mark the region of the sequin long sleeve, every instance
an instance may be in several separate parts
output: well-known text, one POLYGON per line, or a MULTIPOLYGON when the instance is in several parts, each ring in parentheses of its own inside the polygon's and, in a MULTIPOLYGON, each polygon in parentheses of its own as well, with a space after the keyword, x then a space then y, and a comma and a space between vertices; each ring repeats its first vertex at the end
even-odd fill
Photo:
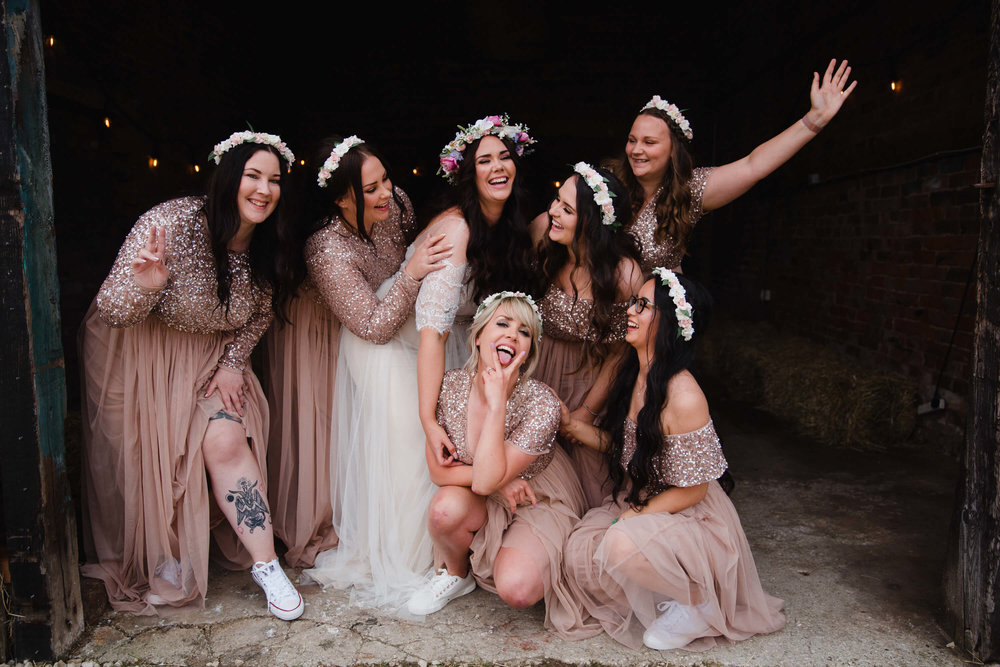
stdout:
POLYGON ((252 280, 248 252, 229 252, 230 300, 228 309, 220 304, 217 293, 218 283, 207 222, 202 212, 204 197, 185 197, 160 204, 142 216, 133 227, 97 297, 98 312, 105 323, 113 327, 131 327, 154 315, 172 329, 193 334, 232 333, 233 339, 226 346, 218 363, 241 372, 246 366, 249 355, 273 317, 269 291, 258 288, 252 280), (130 263, 147 240, 151 224, 165 229, 166 245, 164 262, 170 273, 165 286, 157 291, 144 290, 135 283, 130 263))
POLYGON ((393 203, 389 218, 372 226, 369 234, 373 243, 368 244, 350 231, 339 218, 332 219, 328 225, 311 236, 306 244, 305 255, 309 276, 323 302, 350 331, 364 340, 381 345, 388 343, 413 311, 421 283, 408 275, 400 266, 405 254, 404 233, 408 225, 412 226, 412 211, 403 212, 393 203), (394 282, 381 301, 376 295, 376 291, 384 280, 394 275, 394 282))
POLYGON ((167 288, 148 290, 141 287, 134 281, 131 263, 147 242, 150 226, 166 229, 168 253, 164 263, 169 270, 173 262, 171 241, 177 234, 176 223, 178 214, 183 221, 197 215, 201 205, 200 200, 192 198, 188 201, 177 200, 160 204, 141 216, 130 231, 118 254, 110 272, 103 283, 97 296, 97 306, 100 317, 108 326, 120 328, 131 327, 145 320, 167 288))

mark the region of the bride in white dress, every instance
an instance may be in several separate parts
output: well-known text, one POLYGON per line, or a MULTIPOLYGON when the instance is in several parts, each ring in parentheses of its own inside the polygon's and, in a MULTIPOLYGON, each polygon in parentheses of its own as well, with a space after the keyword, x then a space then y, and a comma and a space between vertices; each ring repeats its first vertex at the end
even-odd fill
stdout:
MULTIPOLYGON (((454 185, 455 204, 436 216, 409 249, 401 271, 426 238, 443 235, 452 252, 443 269, 429 273, 420 286, 414 314, 386 344, 375 344, 344 330, 341 335, 334 401, 336 456, 331 459, 331 482, 335 531, 341 540, 338 547, 318 555, 315 567, 303 573, 320 584, 352 589, 353 604, 386 607, 405 616, 405 602, 424 581, 432 566, 432 543, 426 529, 426 511, 437 487, 430 481, 425 459, 425 430, 428 426, 427 449, 450 463, 451 444, 437 424, 434 411, 445 370, 461 366, 468 355, 465 344, 477 293, 508 289, 531 289, 529 225, 521 210, 520 184, 516 180, 518 158, 532 142, 526 128, 510 125, 505 118, 491 116, 461 131, 442 154, 442 172, 454 185), (429 421, 425 417, 425 405, 429 405, 429 421)), ((380 299, 391 288, 391 278, 376 291, 380 299)))

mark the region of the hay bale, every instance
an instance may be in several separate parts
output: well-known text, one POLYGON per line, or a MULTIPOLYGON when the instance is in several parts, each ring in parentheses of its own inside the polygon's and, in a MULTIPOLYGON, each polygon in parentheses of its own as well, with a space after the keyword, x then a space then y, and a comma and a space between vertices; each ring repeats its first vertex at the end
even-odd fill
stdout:
POLYGON ((913 429, 916 416, 917 386, 915 381, 902 375, 865 366, 817 343, 779 332, 766 323, 719 321, 707 337, 703 347, 700 369, 716 380, 731 398, 748 402, 791 421, 803 433, 827 443, 872 449, 880 449, 906 439, 913 429))

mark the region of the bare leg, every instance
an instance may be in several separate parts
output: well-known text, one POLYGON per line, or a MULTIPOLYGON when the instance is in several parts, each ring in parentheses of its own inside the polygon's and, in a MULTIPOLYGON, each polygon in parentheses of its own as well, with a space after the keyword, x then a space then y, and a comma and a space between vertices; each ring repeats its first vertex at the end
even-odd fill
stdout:
MULTIPOLYGON (((515 608, 520 609, 529 607, 541 600, 544 594, 544 587, 541 574, 536 561, 531 555, 519 549, 501 548, 494 565, 494 581, 499 595, 506 603, 515 608)), ((543 550, 541 543, 537 543, 537 549, 543 550)))
POLYGON ((269 562, 277 558, 275 551, 271 517, 263 487, 263 477, 257 461, 247 443, 246 434, 241 424, 225 413, 219 413, 226 416, 211 419, 203 443, 203 452, 206 468, 210 476, 215 499, 240 540, 255 562, 269 562))
POLYGON ((685 590, 669 584, 655 569, 645 555, 638 552, 635 544, 624 531, 615 529, 612 525, 603 538, 608 551, 608 567, 621 567, 630 579, 646 589, 651 590, 683 603, 697 605, 704 601, 698 586, 691 582, 685 590))
POLYGON ((475 534, 486 521, 486 499, 473 493, 468 487, 445 486, 439 489, 432 500, 429 509, 428 528, 430 536, 444 557, 445 565, 450 574, 464 578, 468 575, 469 565, 469 547, 475 534))

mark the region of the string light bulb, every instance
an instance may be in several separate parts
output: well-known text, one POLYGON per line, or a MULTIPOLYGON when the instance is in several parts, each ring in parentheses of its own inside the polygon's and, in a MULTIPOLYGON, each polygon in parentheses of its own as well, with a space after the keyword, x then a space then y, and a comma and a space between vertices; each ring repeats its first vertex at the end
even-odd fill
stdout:
POLYGON ((193 169, 195 173, 199 173, 200 171, 200 167, 198 164, 194 164, 193 169))
POLYGON ((110 117, 106 116, 104 119, 104 124, 106 128, 110 128, 111 124, 110 117))
POLYGON ((901 79, 891 81, 890 86, 891 91, 897 94, 901 92, 903 83, 901 79))
POLYGON ((301 159, 300 161, 300 165, 303 166, 305 166, 306 162, 305 159, 301 159))
POLYGON ((158 165, 158 158, 154 156, 150 156, 148 159, 148 165, 152 170, 152 168, 156 168, 158 165))
POLYGON ((555 188, 560 188, 562 184, 560 180, 559 182, 558 180, 553 182, 555 188))
POLYGON ((53 35, 50 35, 48 39, 48 44, 50 47, 54 47, 55 42, 54 37, 53 35))

